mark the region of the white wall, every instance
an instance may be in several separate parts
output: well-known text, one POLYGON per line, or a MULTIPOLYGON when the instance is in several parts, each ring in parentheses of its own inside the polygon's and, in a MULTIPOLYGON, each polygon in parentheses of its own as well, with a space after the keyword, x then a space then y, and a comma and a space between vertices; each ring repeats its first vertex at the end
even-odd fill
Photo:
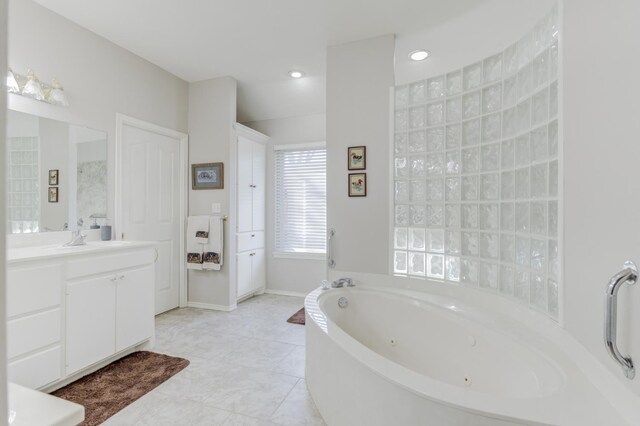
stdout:
POLYGON ((65 108, 51 105, 14 95, 9 95, 9 105, 12 109, 105 131, 108 133, 109 192, 108 205, 110 219, 114 217, 114 197, 115 113, 118 112, 183 132, 187 132, 187 83, 137 56, 29 0, 9 0, 9 64, 15 72, 25 74, 28 68, 32 68, 42 81, 49 82, 54 76, 63 83, 71 107, 65 108))
POLYGON ((328 227, 336 230, 334 249, 337 270, 387 274, 389 262, 389 178, 389 99, 390 87, 394 85, 394 35, 386 35, 381 37, 330 47, 327 53, 327 186, 328 227), (367 146, 367 197, 348 198, 347 147, 360 145, 367 146))
POLYGON ((219 203, 223 214, 227 214, 231 217, 225 224, 225 243, 223 257, 224 264, 221 271, 189 271, 188 301, 228 307, 235 305, 236 291, 235 285, 230 285, 234 280, 232 266, 236 260, 232 246, 234 241, 233 222, 231 215, 230 195, 232 166, 230 148, 235 145, 236 99, 237 81, 230 77, 224 77, 189 84, 189 164, 217 162, 224 162, 224 189, 216 190, 189 190, 189 215, 207 215, 212 213, 212 203, 219 203))
MULTIPOLYGON (((565 327, 626 385, 640 396, 640 379, 629 381, 605 351, 602 333, 604 312, 603 300, 605 287, 611 276, 620 270, 625 259, 640 262, 640 236, 638 220, 640 185, 640 144, 638 140, 640 129, 638 95, 640 91, 640 60, 637 54, 640 50, 640 3, 635 0, 619 0, 604 2, 564 0, 563 57, 564 79, 564 286, 565 327)), ((625 286, 619 292, 619 345, 623 354, 631 354, 637 366, 640 362, 640 286, 625 286)))
POLYGON ((400 85, 451 71, 462 67, 502 51, 519 39, 541 18, 549 11, 556 0, 490 0, 437 26, 415 33, 398 35, 396 41, 396 60, 395 64, 396 84, 400 85), (408 60, 408 54, 417 49, 427 49, 432 53, 426 61, 416 62, 408 60))
MULTIPOLYGON (((63 122, 46 119, 39 119, 40 149, 40 227, 55 230, 61 230, 64 224, 69 222, 70 180, 70 173, 76 174, 76 170, 69 167, 69 125, 63 122), (59 191, 57 203, 48 203, 48 170, 59 169, 59 191)), ((73 228, 75 224, 68 224, 73 228)), ((73 198, 77 197, 74 193, 73 198)))
POLYGON ((273 254, 275 245, 275 181, 273 147, 277 145, 324 141, 326 140, 326 114, 321 114, 314 115, 248 122, 243 124, 271 137, 267 145, 266 194, 266 245, 267 267, 267 290, 306 294, 318 286, 320 282, 326 275, 325 260, 274 258, 273 254))
MULTIPOLYGON (((6 275, 6 262, 5 244, 0 244, 0 352, 0 419, 7 419, 7 388, 6 365, 6 275)), ((7 40, 6 26, 7 18, 7 5, 5 0, 0 0, 0 70, 7 70, 7 54, 6 50, 7 40)), ((6 124, 6 96, 0 96, 0 141, 2 141, 2 146, 6 146, 5 126, 6 124)), ((5 201, 6 191, 0 191, 0 235, 5 236, 5 222, 5 201)), ((0 187, 5 189, 6 181, 5 173, 0 173, 0 187)), ((5 153, 5 148, 0 151, 0 164, 6 164, 5 153)))

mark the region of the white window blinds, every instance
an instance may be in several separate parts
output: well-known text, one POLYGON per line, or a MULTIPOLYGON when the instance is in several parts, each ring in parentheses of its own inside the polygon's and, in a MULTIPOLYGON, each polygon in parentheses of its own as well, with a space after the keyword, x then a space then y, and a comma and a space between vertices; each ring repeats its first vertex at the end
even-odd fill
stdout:
POLYGON ((276 207, 275 218, 276 252, 303 253, 324 253, 326 249, 326 150, 324 146, 295 147, 277 147, 274 153, 275 161, 275 201, 276 207))

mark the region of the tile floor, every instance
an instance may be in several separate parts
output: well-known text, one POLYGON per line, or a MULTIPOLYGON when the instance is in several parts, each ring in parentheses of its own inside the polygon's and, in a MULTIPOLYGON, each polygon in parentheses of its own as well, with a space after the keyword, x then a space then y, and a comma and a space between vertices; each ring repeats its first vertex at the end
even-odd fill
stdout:
POLYGON ((156 317, 156 345, 153 351, 186 358, 192 361, 188 367, 108 420, 104 425, 172 425, 226 425, 325 425, 307 391, 304 376, 305 350, 304 326, 286 323, 286 319, 303 306, 303 298, 268 295, 264 294, 241 303, 235 311, 228 313, 190 308, 174 310, 156 317))

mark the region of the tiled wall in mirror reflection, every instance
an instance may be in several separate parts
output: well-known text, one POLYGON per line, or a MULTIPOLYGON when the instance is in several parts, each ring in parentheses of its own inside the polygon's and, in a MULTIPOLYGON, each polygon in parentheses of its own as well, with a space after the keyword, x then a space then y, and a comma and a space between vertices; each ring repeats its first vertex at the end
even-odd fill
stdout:
POLYGON ((7 233, 26 233, 39 231, 40 209, 39 164, 39 137, 13 137, 7 138, 8 171, 7 180, 7 233))
POLYGON ((481 288, 517 299, 557 319, 559 277, 558 236, 558 19, 555 8, 526 35, 502 52, 458 70, 395 88, 394 147, 394 241, 393 266, 395 274, 433 278, 453 283, 481 288))

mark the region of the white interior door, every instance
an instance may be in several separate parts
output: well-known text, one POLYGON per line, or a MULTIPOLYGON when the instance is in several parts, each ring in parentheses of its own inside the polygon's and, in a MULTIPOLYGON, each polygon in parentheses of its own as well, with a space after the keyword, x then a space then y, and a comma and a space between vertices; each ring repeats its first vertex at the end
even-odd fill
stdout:
POLYGON ((171 131, 165 132, 150 125, 125 122, 120 127, 120 161, 121 167, 120 198, 121 202, 120 209, 121 218, 119 234, 122 239, 131 240, 158 241, 158 257, 156 262, 155 309, 156 314, 178 307, 181 302, 181 286, 184 294, 184 192, 186 188, 184 173, 186 135, 171 131))

